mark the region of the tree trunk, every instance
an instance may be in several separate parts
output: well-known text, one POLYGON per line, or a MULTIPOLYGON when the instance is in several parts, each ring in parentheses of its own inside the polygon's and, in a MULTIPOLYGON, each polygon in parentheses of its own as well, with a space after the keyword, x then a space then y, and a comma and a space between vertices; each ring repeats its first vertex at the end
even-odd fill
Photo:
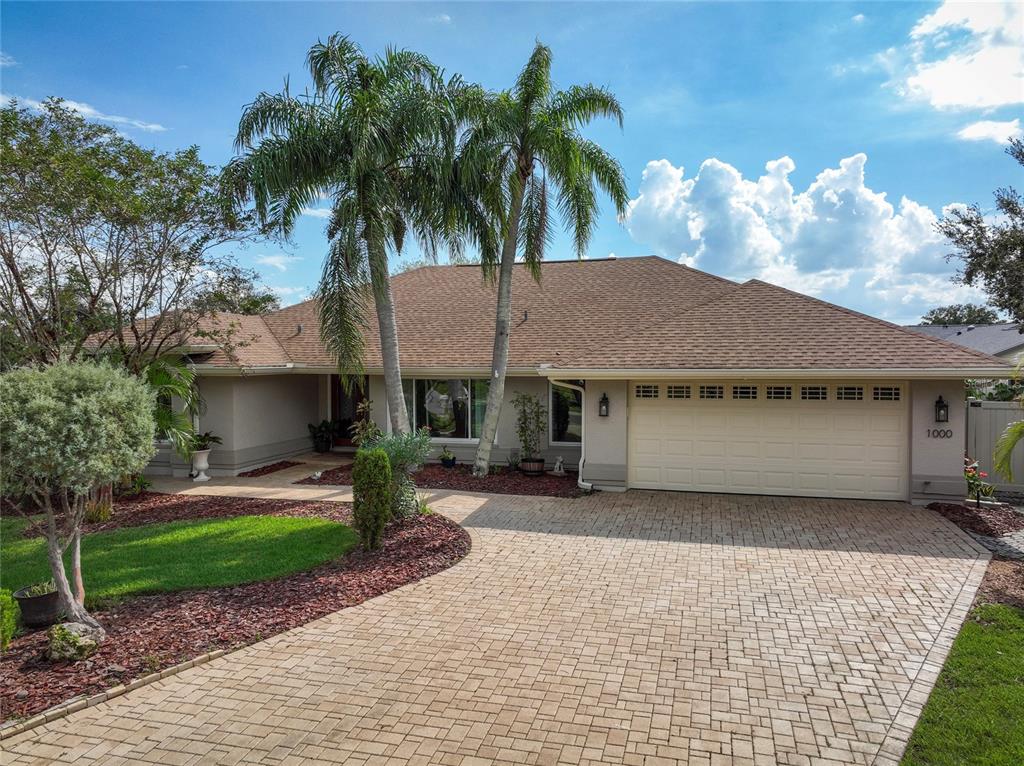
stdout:
POLYGON ((399 357, 399 346, 394 308, 388 271, 387 256, 383 248, 371 246, 369 252, 369 262, 376 312, 378 320, 389 417, 392 431, 401 434, 409 433, 411 429, 403 391, 399 357))
MULTIPOLYGON (((46 536, 47 546, 47 554, 55 587, 59 600, 61 609, 68 621, 81 622, 101 630, 103 629, 79 601, 75 598, 66 574, 52 506, 47 509, 48 519, 48 527, 46 536)), ((80 533, 77 529, 74 534, 79 537, 80 533)))
POLYGON ((84 598, 85 594, 81 563, 81 532, 76 530, 71 541, 71 561, 75 600, 80 604, 84 606, 84 598))
POLYGON ((503 400, 507 367, 511 324, 511 304, 512 282, 518 238, 518 232, 526 181, 521 177, 519 188, 510 202, 508 228, 502 250, 499 272, 495 330, 490 382, 484 419, 473 470, 475 477, 488 476, 491 454, 497 429, 503 400))

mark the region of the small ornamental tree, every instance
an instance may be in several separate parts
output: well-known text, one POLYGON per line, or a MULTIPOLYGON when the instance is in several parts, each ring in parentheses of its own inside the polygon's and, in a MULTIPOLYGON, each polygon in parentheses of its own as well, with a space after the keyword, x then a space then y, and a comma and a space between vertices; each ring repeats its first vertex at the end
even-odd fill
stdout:
POLYGON ((376 550, 381 547, 384 530, 391 516, 392 470, 387 453, 381 449, 361 449, 356 453, 352 474, 354 502, 353 507, 353 521, 364 548, 369 551, 376 550))
POLYGON ((103 631, 84 608, 84 587, 81 568, 81 527, 90 495, 95 489, 142 470, 152 456, 154 435, 154 395, 145 382, 120 368, 102 364, 82 363, 60 363, 41 369, 20 369, 0 375, 0 464, 6 493, 29 495, 46 515, 47 556, 65 617, 103 631), (65 572, 64 554, 70 550, 72 583, 65 572))

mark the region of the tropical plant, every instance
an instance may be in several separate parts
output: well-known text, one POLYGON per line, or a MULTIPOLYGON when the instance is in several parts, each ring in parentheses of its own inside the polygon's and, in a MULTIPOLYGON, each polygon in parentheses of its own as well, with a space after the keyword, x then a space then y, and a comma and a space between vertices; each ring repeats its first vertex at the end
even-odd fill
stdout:
POLYGON ((383 433, 372 417, 372 400, 364 400, 357 405, 354 420, 349 428, 352 443, 357 447, 361 446, 368 441, 376 438, 383 433))
POLYGON ((329 452, 333 446, 334 440, 339 431, 337 422, 324 419, 318 424, 309 423, 307 427, 313 442, 314 451, 321 453, 329 452))
MULTIPOLYGON (((997 441, 993 455, 993 462, 995 470, 999 473, 1009 482, 1015 481, 1012 466, 1014 452, 1018 445, 1024 442, 1024 395, 1018 395, 1016 398, 1022 409, 1022 419, 1009 423, 1003 433, 997 441)), ((1017 386, 1021 385, 1024 372, 1024 359, 1017 366, 1012 383, 1017 386)))
POLYGON ((5 651, 16 631, 20 617, 20 607, 13 597, 12 592, 7 589, 0 589, 0 652, 5 651))
POLYGON ((181 357, 176 355, 166 355, 150 361, 143 370, 143 378, 155 395, 154 418, 157 436, 170 442, 175 451, 185 459, 190 458, 194 434, 193 417, 199 410, 200 400, 195 373, 181 357))
POLYGON ((429 431, 424 428, 411 433, 399 434, 382 434, 365 442, 363 446, 368 449, 381 449, 388 457, 392 473, 391 509, 394 517, 401 518, 413 515, 418 508, 415 484, 411 477, 428 459, 431 447, 431 439, 429 431))
POLYGON ((154 453, 153 393, 143 381, 122 369, 105 364, 59 363, 45 368, 23 368, 0 375, 0 468, 7 491, 30 495, 47 518, 44 529, 51 572, 63 612, 74 621, 101 628, 84 607, 85 591, 81 568, 81 529, 87 503, 97 487, 105 486, 126 475, 141 471, 154 453), (63 556, 70 550, 72 583, 68 580, 63 556))
MULTIPOLYGON (((629 198, 622 168, 610 154, 580 133, 580 129, 596 117, 610 117, 622 125, 622 110, 615 96, 606 89, 589 84, 556 91, 551 83, 551 50, 539 42, 511 90, 482 98, 470 93, 466 110, 472 121, 459 153, 459 174, 485 202, 495 216, 503 244, 498 265, 496 318, 489 391, 473 474, 486 477, 503 399, 511 328, 512 277, 518 250, 526 269, 539 281, 541 264, 552 235, 551 203, 555 204, 573 237, 576 256, 582 259, 598 218, 597 188, 609 195, 619 215, 623 214, 629 198)), ((494 262, 482 256, 485 274, 493 275, 494 262)))
POLYGON ((222 438, 213 434, 212 432, 195 433, 192 438, 192 452, 203 451, 211 449, 213 445, 218 445, 222 444, 222 438))
POLYGON ((369 551, 376 550, 381 547, 384 530, 391 514, 392 471, 387 454, 382 449, 360 449, 356 454, 352 471, 353 491, 353 524, 359 535, 364 548, 369 551))
POLYGON ((520 392, 513 397, 512 403, 517 412, 516 429, 521 449, 520 461, 537 459, 540 455, 540 440, 546 425, 546 408, 539 397, 530 395, 520 392))
POLYGON ((980 508, 982 497, 988 498, 993 496, 995 491, 995 486, 986 481, 988 474, 980 470, 978 462, 968 457, 965 457, 964 464, 964 476, 967 487, 969 497, 973 497, 980 508))
POLYGON ((243 112, 235 141, 240 154, 228 167, 224 177, 239 201, 253 198, 259 219, 288 235, 303 207, 327 196, 332 208, 326 232, 330 243, 318 290, 321 336, 348 384, 362 371, 366 306, 372 300, 376 311, 391 431, 408 434, 410 427, 401 382, 398 336, 388 270, 389 253, 401 253, 408 237, 416 237, 425 256, 433 260, 441 243, 454 255, 461 254, 464 235, 470 235, 485 253, 493 252, 493 237, 477 201, 451 182, 457 112, 450 94, 464 89, 458 79, 446 84, 426 56, 392 48, 372 61, 348 37, 338 34, 311 47, 306 60, 313 84, 313 92, 294 97, 287 87, 279 94, 261 93, 243 112))

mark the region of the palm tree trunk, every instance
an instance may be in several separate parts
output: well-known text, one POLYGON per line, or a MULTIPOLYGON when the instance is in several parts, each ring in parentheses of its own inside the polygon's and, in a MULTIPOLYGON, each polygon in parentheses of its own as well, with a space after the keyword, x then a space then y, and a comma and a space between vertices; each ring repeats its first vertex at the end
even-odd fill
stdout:
POLYGON ((378 321, 388 409, 392 432, 402 434, 409 433, 411 429, 402 386, 397 328, 388 269, 386 252, 382 247, 370 246, 369 262, 374 300, 378 321))
POLYGON ((507 367, 511 324, 511 304, 512 282, 523 198, 525 191, 525 179, 521 178, 519 186, 510 203, 507 233, 503 245, 499 273, 495 329, 490 382, 484 419, 473 470, 474 476, 483 477, 488 475, 491 454, 499 420, 503 400, 507 367))

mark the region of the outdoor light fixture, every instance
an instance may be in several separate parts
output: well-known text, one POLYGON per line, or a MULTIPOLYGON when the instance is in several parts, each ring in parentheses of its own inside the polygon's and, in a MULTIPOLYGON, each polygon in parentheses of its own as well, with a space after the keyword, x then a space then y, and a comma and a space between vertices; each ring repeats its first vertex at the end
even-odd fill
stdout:
POLYGON ((609 414, 609 400, 606 393, 601 396, 599 403, 599 409, 598 413, 600 417, 607 417, 609 414))
POLYGON ((949 419, 949 405, 944 400, 941 394, 935 403, 935 422, 940 423, 946 423, 949 419))

